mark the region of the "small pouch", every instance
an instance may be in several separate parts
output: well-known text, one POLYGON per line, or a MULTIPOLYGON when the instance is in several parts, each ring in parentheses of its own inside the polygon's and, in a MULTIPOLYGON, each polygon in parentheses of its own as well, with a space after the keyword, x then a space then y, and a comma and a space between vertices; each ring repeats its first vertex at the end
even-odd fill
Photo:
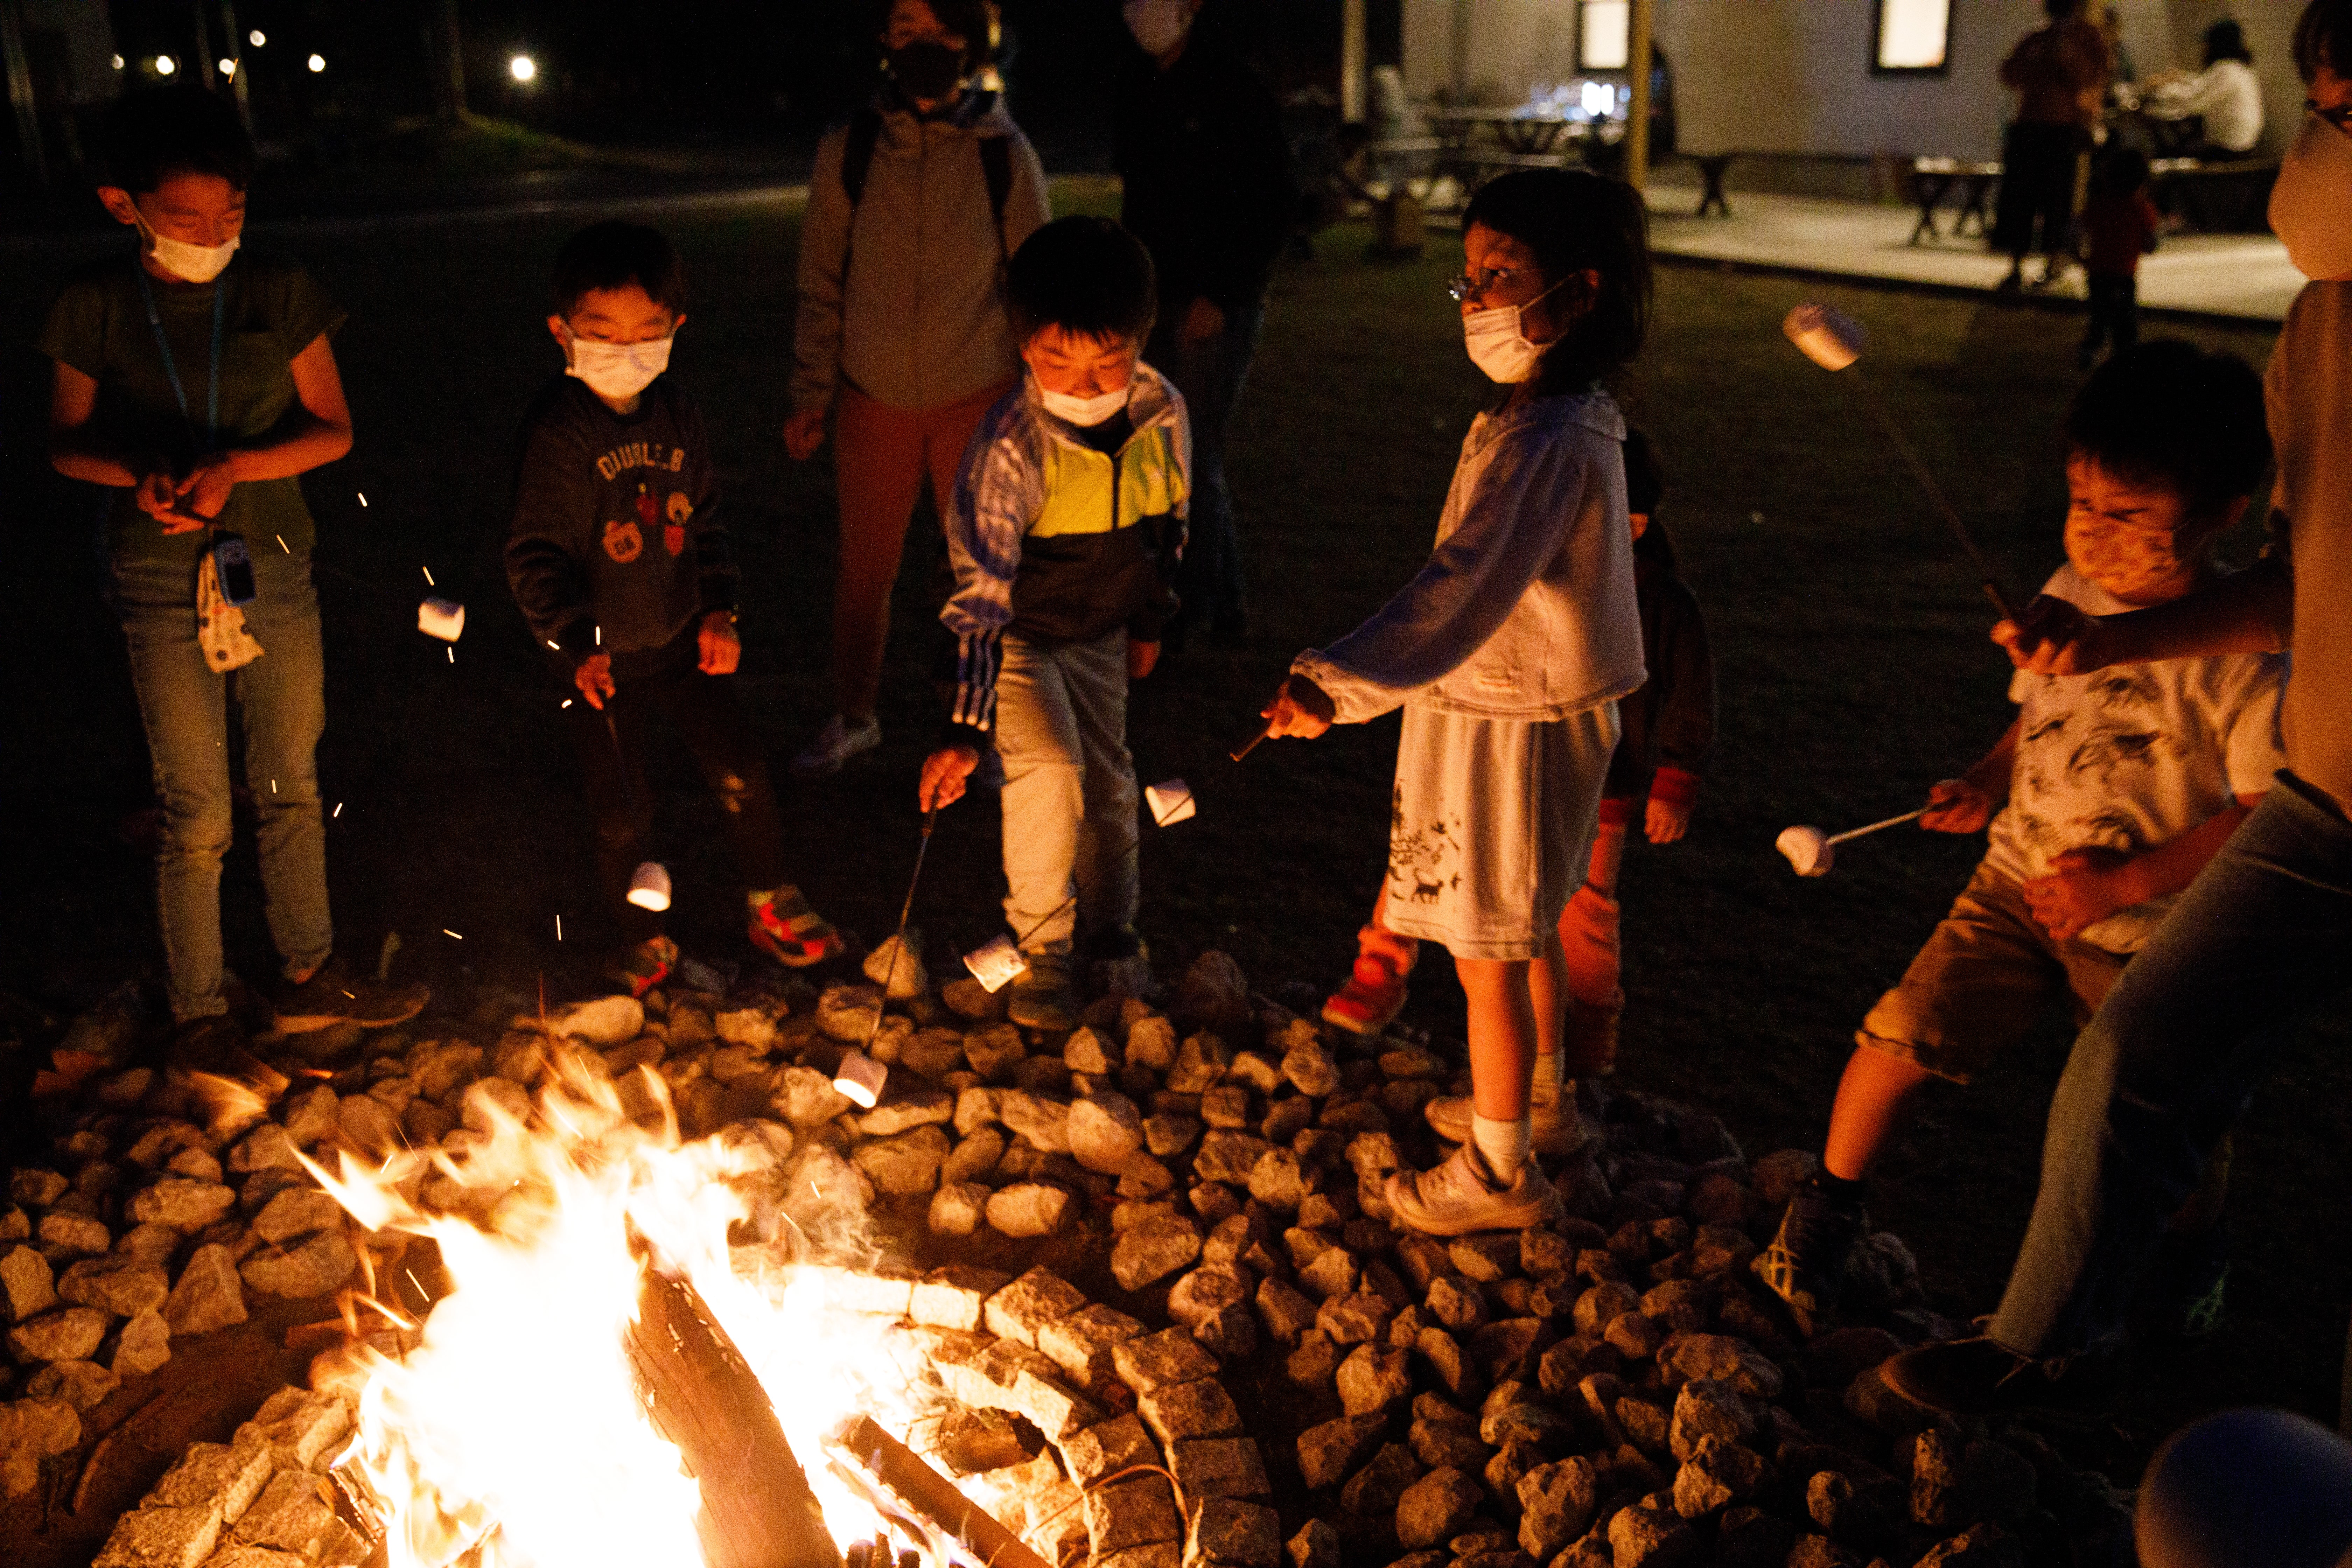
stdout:
POLYGON ((257 595, 257 588, 249 553, 245 541, 236 533, 215 530, 213 534, 209 552, 221 595, 229 605, 241 608, 253 602, 257 595))
MULTIPOLYGON (((262 658, 264 649, 246 628, 243 610, 224 595, 216 550, 206 550, 200 558, 197 595, 198 634, 200 647, 209 669, 223 675, 262 658)), ((245 568, 249 577, 249 562, 245 568)))

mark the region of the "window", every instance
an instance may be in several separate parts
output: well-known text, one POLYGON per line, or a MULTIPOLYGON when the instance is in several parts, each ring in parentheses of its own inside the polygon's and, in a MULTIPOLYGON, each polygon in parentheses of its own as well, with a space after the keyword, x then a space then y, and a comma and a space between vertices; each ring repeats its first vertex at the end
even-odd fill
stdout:
POLYGON ((1948 70, 1952 0, 1876 0, 1873 71, 1878 74, 1944 74, 1948 70))
POLYGON ((1581 0, 1580 10, 1579 64, 1582 70, 1622 70, 1628 68, 1631 0, 1581 0))

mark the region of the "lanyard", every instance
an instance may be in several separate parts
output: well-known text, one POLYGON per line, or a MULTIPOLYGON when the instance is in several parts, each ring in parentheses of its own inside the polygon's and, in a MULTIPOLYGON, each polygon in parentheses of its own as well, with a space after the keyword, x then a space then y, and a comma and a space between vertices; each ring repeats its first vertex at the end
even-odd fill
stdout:
MULTIPOLYGON (((206 427, 205 433, 205 451, 211 452, 217 440, 219 427, 220 367, 224 330, 224 305, 221 281, 216 279, 213 286, 212 335, 206 427)), ((161 319, 155 298, 142 264, 139 276, 145 310, 171 385, 184 415, 193 427, 193 416, 161 319)))

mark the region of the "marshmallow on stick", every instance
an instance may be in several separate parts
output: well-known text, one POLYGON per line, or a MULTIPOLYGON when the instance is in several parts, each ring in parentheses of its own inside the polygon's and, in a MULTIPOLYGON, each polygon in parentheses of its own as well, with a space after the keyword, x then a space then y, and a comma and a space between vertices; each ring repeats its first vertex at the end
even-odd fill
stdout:
POLYGON ((418 630, 446 642, 454 643, 462 636, 465 621, 465 609, 463 605, 448 599, 435 596, 426 598, 418 605, 418 630))
POLYGON ((1027 967, 1026 961, 1010 937, 1000 933, 981 947, 965 954, 963 960, 969 972, 991 993, 996 992, 1018 977, 1027 967))
POLYGON ((672 899, 671 880, 665 866, 658 862, 650 860, 640 864, 633 875, 627 895, 627 901, 635 906, 657 912, 667 910, 670 906, 672 899))

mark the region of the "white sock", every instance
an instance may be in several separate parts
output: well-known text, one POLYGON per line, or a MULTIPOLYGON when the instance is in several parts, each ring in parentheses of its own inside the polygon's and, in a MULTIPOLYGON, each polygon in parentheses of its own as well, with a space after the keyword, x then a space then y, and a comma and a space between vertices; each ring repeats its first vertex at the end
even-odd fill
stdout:
POLYGON ((1506 1185, 1514 1180, 1530 1152, 1532 1134, 1532 1119, 1525 1116, 1510 1121, 1486 1118, 1474 1112, 1472 1120, 1473 1143, 1492 1174, 1506 1185))
POLYGON ((1538 1107, 1549 1107, 1558 1102, 1562 1084, 1559 1055, 1556 1053, 1538 1054, 1534 1058, 1534 1068, 1531 1090, 1531 1102, 1538 1107))

